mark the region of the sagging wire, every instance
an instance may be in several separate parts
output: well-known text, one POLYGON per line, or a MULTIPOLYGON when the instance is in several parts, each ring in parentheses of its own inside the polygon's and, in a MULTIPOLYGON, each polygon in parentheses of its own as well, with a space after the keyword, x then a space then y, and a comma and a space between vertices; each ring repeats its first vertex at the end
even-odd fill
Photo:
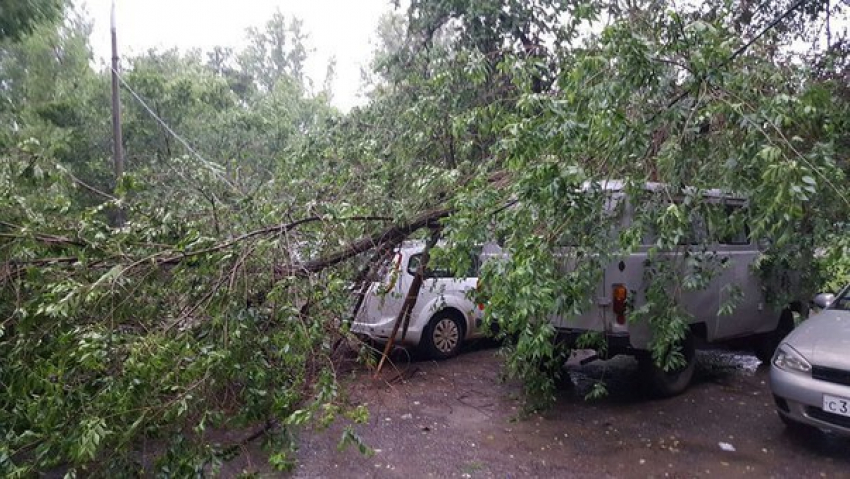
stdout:
POLYGON ((190 143, 174 131, 147 103, 125 80, 121 74, 116 70, 110 67, 110 69, 117 77, 120 83, 147 112, 154 119, 175 139, 181 144, 214 176, 223 182, 235 192, 242 196, 242 192, 230 181, 218 172, 218 165, 206 159, 192 147, 190 143))

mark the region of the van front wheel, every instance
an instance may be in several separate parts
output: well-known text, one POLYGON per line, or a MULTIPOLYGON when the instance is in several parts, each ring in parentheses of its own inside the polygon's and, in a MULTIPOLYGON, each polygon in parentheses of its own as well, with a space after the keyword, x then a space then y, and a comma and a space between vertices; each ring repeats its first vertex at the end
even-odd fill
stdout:
POLYGON ((693 337, 689 333, 681 345, 681 352, 685 360, 685 365, 678 369, 667 371, 657 365, 649 352, 638 357, 639 364, 643 381, 651 395, 660 398, 672 397, 683 393, 689 386, 693 378, 696 367, 696 355, 693 337))

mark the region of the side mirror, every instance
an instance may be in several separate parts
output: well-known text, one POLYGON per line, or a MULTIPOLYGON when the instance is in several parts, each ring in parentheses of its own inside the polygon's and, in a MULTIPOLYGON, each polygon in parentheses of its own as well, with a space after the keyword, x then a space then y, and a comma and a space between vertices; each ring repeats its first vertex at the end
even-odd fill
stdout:
POLYGON ((813 298, 813 303, 818 307, 822 309, 828 308, 832 303, 835 299, 835 295, 830 293, 820 293, 813 298))

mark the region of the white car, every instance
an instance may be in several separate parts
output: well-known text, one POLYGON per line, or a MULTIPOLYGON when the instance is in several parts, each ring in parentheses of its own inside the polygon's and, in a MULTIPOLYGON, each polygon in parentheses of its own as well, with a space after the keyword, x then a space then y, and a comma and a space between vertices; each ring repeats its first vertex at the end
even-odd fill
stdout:
MULTIPOLYGON (((396 336, 396 344, 417 347, 435 359, 444 359, 456 355, 467 340, 484 336, 481 326, 483 318, 483 305, 476 305, 469 296, 477 285, 477 264, 464 276, 456 276, 443 269, 426 269, 423 284, 411 315, 406 334, 400 327, 396 336)), ((403 303, 419 266, 424 247, 422 243, 406 243, 396 251, 394 258, 384 270, 379 273, 380 280, 371 284, 351 327, 352 332, 380 343, 388 342, 403 303)))

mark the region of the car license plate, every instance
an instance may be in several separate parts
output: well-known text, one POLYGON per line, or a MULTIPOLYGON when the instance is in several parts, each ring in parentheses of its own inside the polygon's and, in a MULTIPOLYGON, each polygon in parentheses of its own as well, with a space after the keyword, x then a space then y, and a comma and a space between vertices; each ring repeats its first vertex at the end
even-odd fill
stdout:
POLYGON ((822 410, 826 412, 843 416, 850 417, 850 399, 827 395, 823 395, 823 401, 822 410))

